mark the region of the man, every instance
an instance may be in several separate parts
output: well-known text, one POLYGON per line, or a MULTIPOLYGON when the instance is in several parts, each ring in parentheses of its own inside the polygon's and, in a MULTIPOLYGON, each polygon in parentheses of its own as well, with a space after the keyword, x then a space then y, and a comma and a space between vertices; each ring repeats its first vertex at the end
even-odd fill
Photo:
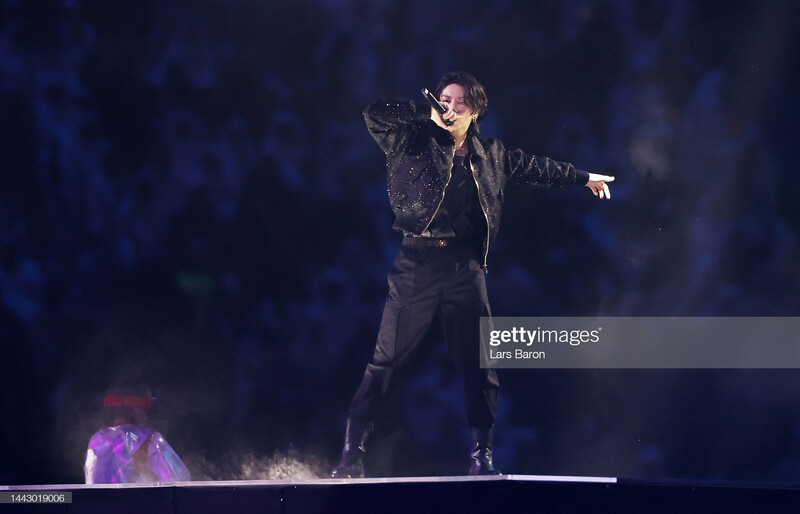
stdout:
POLYGON ((331 473, 334 478, 364 477, 364 445, 373 421, 382 414, 387 400, 396 387, 395 375, 422 341, 437 313, 452 356, 464 375, 464 394, 467 420, 474 433, 469 472, 473 475, 499 474, 492 462, 492 434, 497 412, 499 384, 495 370, 479 368, 479 319, 491 315, 485 286, 489 248, 498 231, 505 187, 514 183, 556 187, 584 184, 599 198, 611 198, 608 184, 614 177, 588 173, 568 164, 525 154, 520 150, 507 151, 500 140, 480 136, 479 129, 489 103, 482 85, 467 72, 446 73, 434 92, 446 111, 441 115, 431 107, 429 116, 418 120, 415 103, 401 100, 374 103, 363 112, 369 132, 386 154, 389 201, 395 215, 394 229, 404 234, 403 243, 388 279, 389 289, 374 354, 351 404, 341 460, 331 473))

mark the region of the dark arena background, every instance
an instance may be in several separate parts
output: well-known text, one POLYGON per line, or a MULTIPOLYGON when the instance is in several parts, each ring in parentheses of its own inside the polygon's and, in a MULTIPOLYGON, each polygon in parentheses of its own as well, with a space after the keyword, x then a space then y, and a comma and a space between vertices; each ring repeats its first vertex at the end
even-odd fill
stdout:
MULTIPOLYGON (((80 1, 0 0, 0 317, 2 408, 0 431, 0 486, 82 484, 87 441, 104 422, 103 394, 110 385, 124 378, 145 379, 157 397, 149 424, 165 435, 199 483, 181 488, 95 489, 119 513, 141 493, 199 494, 223 483, 249 501, 282 480, 325 479, 341 449, 347 407, 374 346, 391 263, 400 243, 387 200, 384 156, 365 129, 362 109, 379 98, 403 97, 422 102, 420 87, 432 88, 447 70, 466 69, 486 86, 490 108, 481 133, 500 137, 508 147, 571 162, 582 169, 616 176, 612 200, 600 202, 585 188, 563 191, 508 189, 501 232, 492 248, 487 279, 494 316, 797 316, 800 312, 800 189, 798 69, 800 3, 792 1, 586 0, 547 1, 289 0, 80 1)), ((653 484, 723 484, 713 500, 740 502, 738 483, 779 494, 776 505, 798 504, 793 485, 800 481, 800 370, 731 369, 499 370, 503 389, 494 452, 496 465, 511 476, 618 477, 643 496, 653 484)), ((460 376, 451 364, 441 334, 433 333, 401 397, 378 423, 367 458, 374 478, 457 477, 465 474, 470 441, 464 420, 460 376)), ((496 484, 499 513, 520 497, 514 481, 448 481, 453 501, 496 484)), ((597 484, 534 491, 558 512, 580 511, 557 503, 597 484)), ((435 482, 378 482, 341 487, 421 487, 420 504, 436 496, 435 482)), ((647 501, 668 506, 669 488, 647 501)), ((329 482, 313 482, 305 502, 329 482)), ((74 508, 90 493, 76 488, 74 508)), ((275 488, 282 502, 297 491, 275 488)))

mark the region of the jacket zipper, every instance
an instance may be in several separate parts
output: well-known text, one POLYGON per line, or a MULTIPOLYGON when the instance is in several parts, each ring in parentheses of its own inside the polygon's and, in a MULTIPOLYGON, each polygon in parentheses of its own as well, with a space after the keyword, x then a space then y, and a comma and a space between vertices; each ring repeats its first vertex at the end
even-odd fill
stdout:
POLYGON ((487 231, 484 248, 483 264, 482 267, 485 274, 488 274, 488 255, 490 235, 489 220, 488 215, 481 199, 481 188, 475 174, 471 159, 468 158, 469 165, 472 176, 477 188, 479 204, 480 206, 486 222, 487 231))
MULTIPOLYGON (((441 198, 438 204, 436 209, 430 219, 421 233, 424 234, 428 229, 430 225, 435 218, 439 211, 445 197, 447 186, 449 185, 452 175, 453 164, 451 164, 448 174, 447 180, 445 184, 441 198)), ((451 162, 454 159, 456 150, 454 146, 451 162)))

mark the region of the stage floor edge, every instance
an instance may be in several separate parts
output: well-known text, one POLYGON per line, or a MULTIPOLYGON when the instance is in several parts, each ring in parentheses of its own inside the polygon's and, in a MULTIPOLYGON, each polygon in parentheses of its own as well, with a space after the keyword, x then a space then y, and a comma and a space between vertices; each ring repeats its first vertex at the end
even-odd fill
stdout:
POLYGON ((157 514, 198 513, 261 513, 300 514, 354 512, 358 513, 429 512, 533 513, 664 512, 800 512, 800 483, 700 481, 671 480, 655 481, 609 477, 508 474, 496 476, 392 477, 383 478, 221 481, 203 481, 145 484, 67 484, 0 486, 0 492, 71 492, 73 502, 66 504, 0 505, 0 512, 139 513, 157 514))

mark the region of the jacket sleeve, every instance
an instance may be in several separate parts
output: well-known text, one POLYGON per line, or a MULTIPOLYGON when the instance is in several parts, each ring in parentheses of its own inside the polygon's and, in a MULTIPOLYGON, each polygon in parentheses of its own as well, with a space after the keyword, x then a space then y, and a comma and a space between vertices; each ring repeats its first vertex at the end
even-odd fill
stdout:
POLYGON ((417 130, 417 121, 422 117, 422 112, 413 101, 405 100, 383 100, 369 105, 363 112, 369 133, 385 153, 389 153, 417 130))
POLYGON ((556 161, 548 157, 540 157, 528 155, 520 150, 506 151, 506 158, 511 177, 511 182, 521 184, 528 184, 549 187, 557 187, 561 188, 576 185, 585 185, 590 177, 588 172, 576 168, 570 163, 556 161))

